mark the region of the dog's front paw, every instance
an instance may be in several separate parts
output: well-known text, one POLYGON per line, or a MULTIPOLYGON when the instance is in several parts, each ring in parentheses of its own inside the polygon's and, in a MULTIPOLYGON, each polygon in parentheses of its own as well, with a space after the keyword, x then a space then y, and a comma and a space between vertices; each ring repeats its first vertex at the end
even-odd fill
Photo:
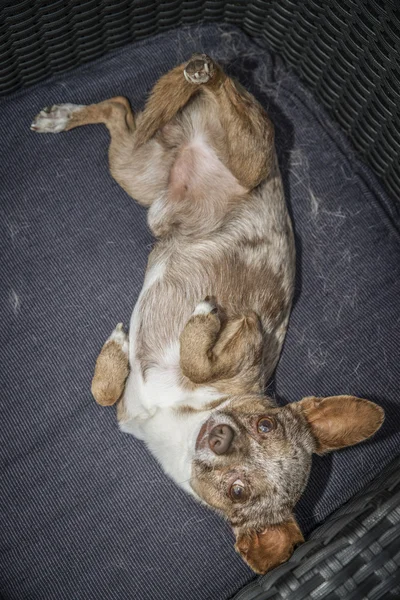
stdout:
POLYGON ((123 328, 122 323, 119 323, 105 343, 97 359, 91 389, 94 397, 97 403, 103 406, 107 406, 115 404, 123 394, 125 384, 129 371, 129 365, 128 356, 129 348, 128 337, 123 328))
POLYGON ((118 323, 117 325, 108 339, 106 343, 110 342, 114 342, 118 346, 119 346, 123 353, 128 357, 129 349, 129 345, 128 336, 123 327, 123 323, 118 323))
POLYGON ((214 71, 214 65, 212 59, 205 54, 201 54, 195 53, 192 57, 186 66, 184 70, 184 75, 186 80, 190 83, 197 84, 201 84, 206 83, 213 77, 214 71))
POLYGON ((66 130, 73 114, 82 109, 84 105, 79 105, 67 103, 66 104, 54 105, 50 107, 45 107, 34 119, 30 128, 33 131, 40 133, 58 133, 66 130))

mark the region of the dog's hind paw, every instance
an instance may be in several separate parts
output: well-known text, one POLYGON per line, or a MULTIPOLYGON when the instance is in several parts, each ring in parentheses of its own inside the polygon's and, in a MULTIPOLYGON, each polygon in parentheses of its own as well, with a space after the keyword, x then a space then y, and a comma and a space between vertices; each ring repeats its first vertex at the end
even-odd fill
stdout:
POLYGON ((67 103, 44 108, 34 119, 30 127, 31 130, 40 133, 58 133, 66 130, 69 122, 73 114, 83 108, 83 105, 79 105, 67 103))
POLYGON ((214 71, 214 65, 212 59, 205 54, 199 54, 195 53, 191 58, 184 70, 184 74, 185 78, 189 83, 198 84, 202 84, 206 83, 213 77, 214 71))

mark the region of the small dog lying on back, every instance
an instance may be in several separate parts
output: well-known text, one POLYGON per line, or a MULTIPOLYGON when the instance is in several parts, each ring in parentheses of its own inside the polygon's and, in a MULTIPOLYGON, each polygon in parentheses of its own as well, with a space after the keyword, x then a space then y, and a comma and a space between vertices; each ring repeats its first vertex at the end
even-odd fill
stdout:
POLYGON ((384 411, 374 403, 353 397, 307 398, 279 409, 263 392, 279 358, 291 308, 295 268, 295 254, 292 229, 286 206, 275 152, 273 126, 256 99, 226 75, 208 56, 200 54, 163 76, 156 84, 143 112, 134 116, 126 99, 119 96, 92 106, 64 104, 42 110, 31 125, 34 131, 55 133, 86 124, 105 123, 111 135, 109 155, 111 173, 125 191, 148 209, 148 224, 158 241, 150 255, 144 285, 132 315, 128 339, 119 325, 101 350, 91 388, 98 404, 111 405, 118 401, 117 412, 121 429, 145 441, 166 472, 182 487, 227 517, 236 534, 236 548, 254 571, 262 574, 286 560, 303 538, 292 512, 307 482, 313 452, 321 454, 360 442, 374 434, 383 422, 384 411))

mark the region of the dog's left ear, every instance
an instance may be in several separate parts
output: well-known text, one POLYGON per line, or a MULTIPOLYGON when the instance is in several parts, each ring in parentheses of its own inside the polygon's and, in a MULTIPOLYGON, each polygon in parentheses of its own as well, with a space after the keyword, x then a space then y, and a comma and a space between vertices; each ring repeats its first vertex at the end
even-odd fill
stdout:
POLYGON ((264 574, 289 559, 296 545, 304 541, 303 535, 294 519, 285 523, 268 527, 262 532, 240 528, 234 530, 236 535, 236 541, 235 548, 255 573, 264 574))
POLYGON ((324 398, 308 397, 297 403, 311 428, 316 444, 316 452, 321 454, 330 451, 353 445, 365 440, 374 434, 381 426, 384 420, 384 410, 376 404, 370 401, 351 396, 335 396, 324 398))

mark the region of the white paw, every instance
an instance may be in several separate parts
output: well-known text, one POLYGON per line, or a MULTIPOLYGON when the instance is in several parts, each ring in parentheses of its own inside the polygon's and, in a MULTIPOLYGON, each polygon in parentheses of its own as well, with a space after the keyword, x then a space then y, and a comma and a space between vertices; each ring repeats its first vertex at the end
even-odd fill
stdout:
POLYGON ((128 336, 123 328, 123 324, 119 323, 114 330, 108 339, 106 343, 110 342, 114 342, 119 345, 124 353, 128 356, 129 348, 128 336))
POLYGON ((214 66, 212 60, 207 55, 203 54, 194 54, 186 66, 184 70, 184 76, 186 80, 190 83, 197 84, 207 83, 213 75, 214 71, 214 66))
POLYGON ((206 315, 211 313, 215 314, 218 310, 216 304, 210 301, 206 300, 204 300, 197 305, 193 313, 193 316, 200 315, 206 315))
POLYGON ((54 105, 53 106, 44 108, 34 119, 30 128, 33 131, 40 133, 58 133, 64 131, 73 113, 82 109, 85 105, 79 105, 67 103, 66 104, 54 105))

